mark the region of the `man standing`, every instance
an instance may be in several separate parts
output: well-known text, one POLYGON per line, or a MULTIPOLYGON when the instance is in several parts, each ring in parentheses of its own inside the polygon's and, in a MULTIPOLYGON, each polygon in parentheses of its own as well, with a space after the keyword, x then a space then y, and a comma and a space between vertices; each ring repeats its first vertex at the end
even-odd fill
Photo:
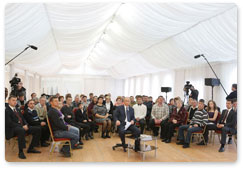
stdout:
POLYGON ((230 100, 237 99, 237 84, 232 84, 232 91, 226 98, 226 100, 230 100))
POLYGON ((17 97, 15 96, 10 96, 8 100, 8 105, 6 106, 5 113, 5 135, 7 140, 11 139, 13 137, 17 136, 18 138, 18 142, 19 152, 18 157, 21 159, 26 159, 26 157, 23 151, 24 148, 26 148, 25 134, 31 134, 33 137, 31 142, 27 151, 27 153, 40 153, 40 151, 38 151, 33 147, 37 147, 38 144, 40 139, 41 134, 41 130, 39 127, 33 126, 28 126, 27 123, 22 115, 18 109, 16 109, 17 101, 17 97))
POLYGON ((136 123, 138 123, 141 128, 141 133, 142 135, 144 130, 145 124, 145 117, 147 113, 147 107, 143 104, 142 100, 142 96, 138 96, 136 97, 137 99, 137 104, 136 104, 133 106, 135 118, 136 119, 136 123))
POLYGON ((125 132, 126 130, 130 130, 135 138, 135 151, 139 151, 140 149, 140 139, 139 141, 140 134, 140 130, 133 124, 135 123, 134 110, 131 106, 130 108, 130 99, 129 97, 125 97, 124 100, 124 105, 118 106, 115 111, 114 118, 115 123, 116 121, 116 125, 118 128, 118 132, 121 139, 124 150, 126 153, 125 138, 125 132))
POLYGON ((153 131, 154 136, 158 136, 158 128, 154 125, 158 124, 162 126, 160 127, 164 127, 164 125, 168 119, 169 117, 169 109, 168 105, 164 103, 164 100, 162 96, 159 96, 157 100, 157 102, 154 106, 153 104, 151 115, 152 119, 150 121, 150 126, 153 131))

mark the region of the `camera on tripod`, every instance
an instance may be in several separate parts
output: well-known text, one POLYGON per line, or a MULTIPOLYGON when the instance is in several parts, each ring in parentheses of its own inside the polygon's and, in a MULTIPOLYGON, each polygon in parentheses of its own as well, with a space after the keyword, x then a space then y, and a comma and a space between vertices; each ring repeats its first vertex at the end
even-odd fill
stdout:
POLYGON ((18 83, 22 81, 20 80, 22 79, 18 78, 18 74, 16 73, 12 79, 12 80, 9 81, 9 82, 11 85, 11 95, 13 95, 17 96, 17 91, 18 83))
POLYGON ((190 81, 186 81, 186 84, 184 86, 184 90, 186 93, 186 95, 189 95, 189 90, 191 89, 192 85, 191 83, 190 85, 190 81))

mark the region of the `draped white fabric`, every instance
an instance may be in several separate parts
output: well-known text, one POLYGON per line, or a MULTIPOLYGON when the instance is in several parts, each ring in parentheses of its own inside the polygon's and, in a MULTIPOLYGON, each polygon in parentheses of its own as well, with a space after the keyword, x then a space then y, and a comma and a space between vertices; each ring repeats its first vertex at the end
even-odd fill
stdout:
MULTIPOLYGON (((139 95, 143 94, 148 95, 153 97, 154 102, 159 95, 167 96, 161 92, 161 87, 172 87, 172 91, 167 94, 168 100, 174 97, 179 96, 184 100, 184 95, 183 88, 187 80, 196 87, 195 88, 199 90, 199 99, 203 98, 206 102, 212 99, 211 91, 212 91, 210 86, 205 86, 204 82, 204 78, 213 78, 215 77, 209 66, 205 64, 199 67, 193 67, 184 69, 176 69, 172 71, 163 71, 158 73, 148 74, 125 79, 124 95, 128 96, 133 95, 139 95)), ((216 63, 212 65, 215 71, 216 71, 221 82, 225 88, 228 94, 231 92, 231 86, 233 83, 237 83, 237 62, 235 61, 225 63, 216 63)), ((226 95, 220 85, 219 86, 214 87, 214 99, 219 107, 225 108, 225 101, 226 95)))
MULTIPOLYGON (((179 3, 175 4, 171 3, 83 3, 79 4, 7 4, 5 11, 5 25, 6 61, 8 61, 27 46, 25 44, 32 44, 38 46, 38 51, 29 50, 14 61, 14 66, 24 70, 44 76, 50 76, 61 74, 100 75, 111 76, 114 78, 125 78, 140 75, 147 73, 153 73, 165 70, 188 67, 192 65, 199 65, 205 62, 203 59, 193 59, 194 55, 202 53, 212 62, 223 62, 237 59, 237 8, 235 4, 217 4, 179 3)), ((139 88, 135 88, 130 91, 140 90, 139 88)))

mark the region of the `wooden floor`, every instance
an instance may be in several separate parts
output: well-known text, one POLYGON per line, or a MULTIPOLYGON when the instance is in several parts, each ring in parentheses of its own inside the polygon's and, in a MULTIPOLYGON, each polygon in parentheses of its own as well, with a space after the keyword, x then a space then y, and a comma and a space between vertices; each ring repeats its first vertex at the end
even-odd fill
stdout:
MULTIPOLYGON (((115 134, 109 139, 104 139, 100 138, 98 133, 95 133, 95 139, 86 141, 84 141, 84 148, 80 150, 73 150, 73 158, 65 158, 60 154, 58 152, 54 153, 51 158, 49 154, 50 147, 44 148, 37 148, 43 153, 39 154, 29 154, 25 153, 27 159, 23 160, 17 157, 18 149, 17 143, 13 149, 13 142, 9 145, 6 141, 5 148, 5 157, 6 161, 11 162, 142 162, 142 156, 138 153, 132 151, 130 156, 128 159, 128 153, 123 152, 121 148, 115 149, 117 150, 112 150, 112 146, 120 142, 119 136, 115 134)), ((217 152, 220 146, 217 136, 215 136, 215 143, 214 145, 211 143, 206 146, 200 146, 196 145, 196 142, 192 143, 190 148, 184 149, 180 146, 175 144, 175 137, 173 138, 172 143, 168 144, 162 142, 158 139, 158 145, 157 158, 154 157, 154 152, 150 152, 146 153, 146 158, 143 162, 222 162, 234 162, 237 158, 237 148, 234 142, 230 145, 225 145, 225 152, 221 153, 217 152)), ((153 143, 150 144, 153 145, 153 143)))

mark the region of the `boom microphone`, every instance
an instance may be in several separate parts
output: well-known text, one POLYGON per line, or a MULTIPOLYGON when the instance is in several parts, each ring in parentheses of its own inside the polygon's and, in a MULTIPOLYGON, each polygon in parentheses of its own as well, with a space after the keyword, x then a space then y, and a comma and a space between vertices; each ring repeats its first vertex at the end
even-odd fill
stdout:
POLYGON ((35 50, 39 49, 37 47, 32 45, 28 45, 29 47, 35 50))
POLYGON ((202 56, 202 54, 201 54, 194 56, 194 59, 196 59, 202 56))

